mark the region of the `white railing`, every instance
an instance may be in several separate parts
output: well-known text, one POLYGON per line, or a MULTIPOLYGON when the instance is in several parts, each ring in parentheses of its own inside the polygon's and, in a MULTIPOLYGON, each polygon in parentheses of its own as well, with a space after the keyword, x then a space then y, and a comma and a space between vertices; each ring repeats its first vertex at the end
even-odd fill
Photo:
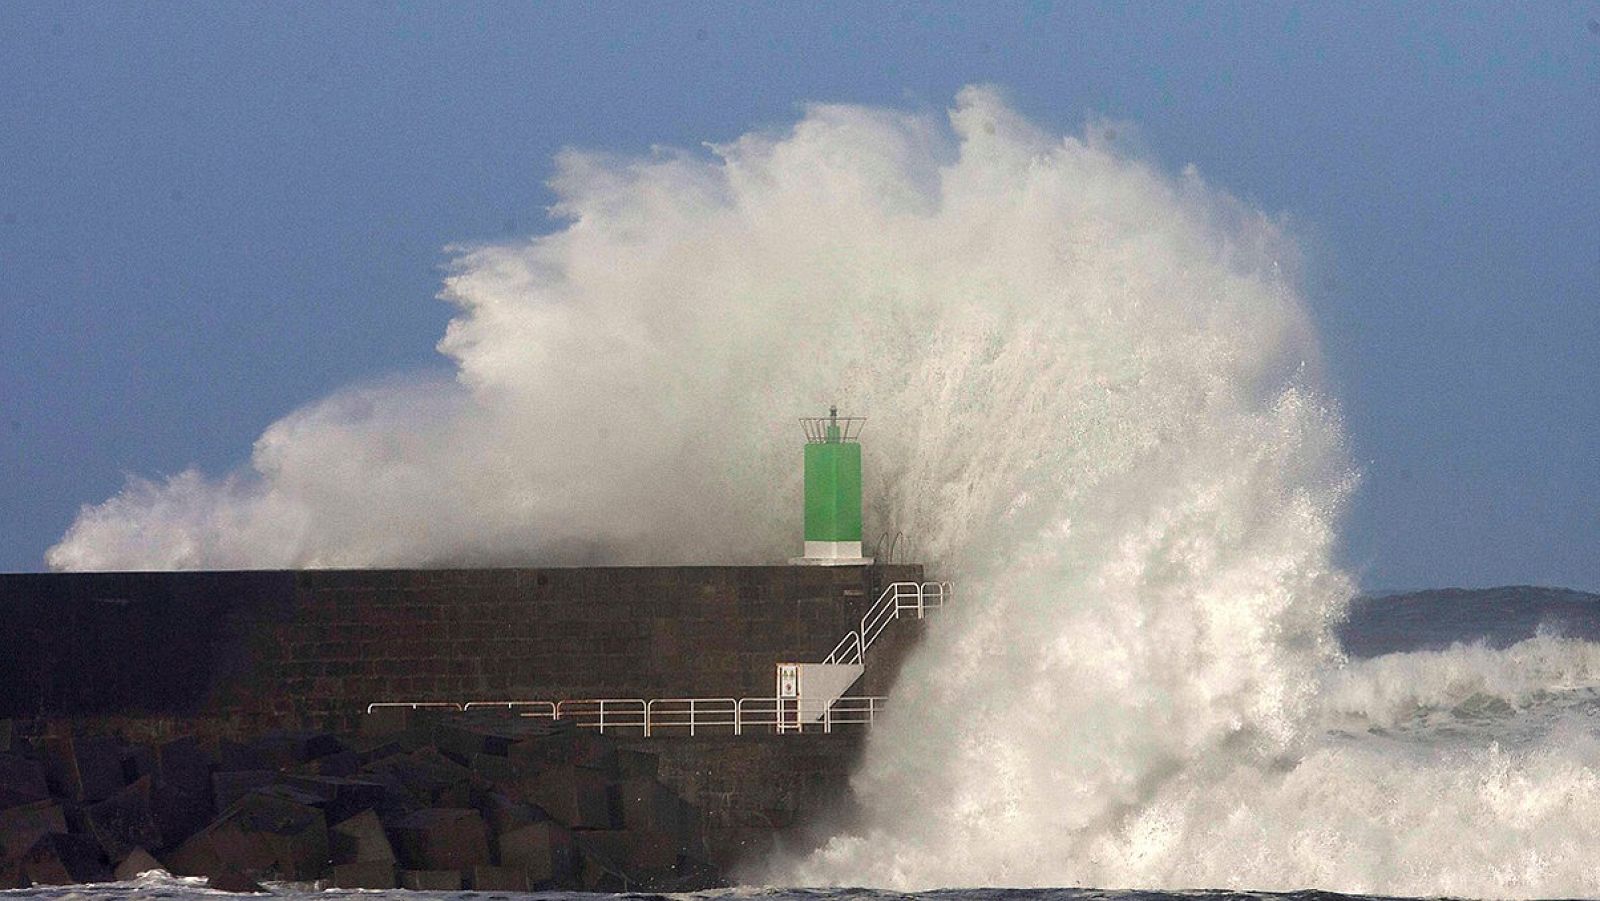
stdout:
POLYGON ((897 618, 901 609, 918 609, 921 587, 915 582, 896 582, 888 586, 860 621, 859 642, 862 655, 869 648, 889 622, 897 618))
POLYGON ((739 734, 738 700, 731 698, 681 698, 677 699, 652 699, 646 703, 645 734, 648 738, 663 729, 687 729, 690 736, 709 728, 731 728, 735 734, 739 734))
POLYGON ((520 700, 516 701, 474 701, 465 703, 461 708, 465 711, 480 709, 504 709, 518 712, 521 717, 536 718, 557 719, 557 706, 555 702, 538 700, 520 700))
POLYGON ((459 713, 464 709, 461 704, 454 702, 376 702, 368 705, 366 713, 371 714, 375 709, 386 708, 401 708, 413 710, 429 709, 452 710, 459 713))
POLYGON ((648 735, 647 702, 642 699, 569 699, 556 702, 556 719, 574 721, 578 727, 595 728, 602 734, 608 729, 643 729, 648 735))
POLYGON ((921 604, 919 608, 919 618, 922 618, 925 611, 942 609, 949 601, 953 594, 953 584, 947 581, 942 582, 924 582, 919 585, 919 595, 921 599, 921 604))
POLYGON ((824 731, 831 732, 834 725, 874 725, 877 717, 883 712, 887 698, 880 696, 869 696, 855 697, 845 696, 838 699, 824 712, 824 731))
POLYGON ((896 582, 889 585, 861 619, 858 635, 859 653, 863 656, 889 623, 898 618, 902 612, 914 611, 919 620, 924 618, 928 612, 942 609, 950 599, 952 587, 950 582, 896 582))
POLYGON ((752 727, 769 726, 779 733, 814 731, 831 733, 836 725, 855 725, 871 727, 884 709, 888 699, 880 696, 864 697, 845 696, 828 704, 818 699, 743 698, 738 704, 736 735, 752 727))
POLYGON ((862 649, 858 631, 852 630, 841 640, 824 660, 823 664, 845 664, 860 665, 862 661, 862 649))
POLYGON ((428 709, 455 712, 490 710, 521 711, 519 715, 571 721, 578 727, 600 730, 640 729, 647 738, 684 732, 692 736, 711 729, 741 736, 753 727, 769 727, 778 732, 832 731, 835 726, 872 726, 885 709, 887 699, 880 696, 860 697, 844 696, 827 705, 819 699, 781 699, 774 697, 740 698, 610 699, 569 699, 558 702, 537 701, 407 702, 379 702, 367 705, 368 714, 380 708, 428 709))

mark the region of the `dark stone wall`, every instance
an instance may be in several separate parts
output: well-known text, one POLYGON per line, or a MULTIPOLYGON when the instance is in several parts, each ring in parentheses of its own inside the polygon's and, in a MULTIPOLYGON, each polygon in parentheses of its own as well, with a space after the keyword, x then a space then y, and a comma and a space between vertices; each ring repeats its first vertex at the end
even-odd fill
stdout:
MULTIPOLYGON (((922 568, 914 565, 855 567, 691 567, 22 574, 0 576, 0 718, 129 717, 212 718, 246 731, 275 727, 355 728, 367 703, 375 702, 771 695, 777 661, 819 662, 891 581, 922 579, 922 568)), ((884 693, 919 628, 912 620, 892 624, 872 656, 862 691, 884 693)))

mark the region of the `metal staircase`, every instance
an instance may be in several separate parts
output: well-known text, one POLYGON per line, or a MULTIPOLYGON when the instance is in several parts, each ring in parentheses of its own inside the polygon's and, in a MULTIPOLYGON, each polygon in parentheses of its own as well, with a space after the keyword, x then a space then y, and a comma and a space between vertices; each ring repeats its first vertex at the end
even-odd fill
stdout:
POLYGON ((896 582, 890 584, 863 616, 857 628, 847 633, 820 664, 779 664, 777 670, 778 732, 801 731, 806 723, 827 723, 834 706, 865 672, 865 655, 889 623, 905 615, 923 619, 930 613, 941 609, 950 598, 952 586, 947 582, 896 582))
POLYGON ((727 732, 737 735, 772 730, 779 733, 817 731, 832 732, 835 725, 870 727, 885 707, 885 697, 845 696, 864 673, 866 655, 890 623, 903 616, 923 619, 951 602, 951 582, 892 582, 865 613, 856 628, 847 633, 821 663, 779 664, 776 696, 739 698, 654 698, 475 700, 465 702, 427 701, 377 701, 366 706, 368 715, 385 709, 428 710, 451 713, 498 710, 519 716, 572 722, 579 727, 646 736, 727 732), (791 668, 792 683, 785 685, 785 668, 791 668))

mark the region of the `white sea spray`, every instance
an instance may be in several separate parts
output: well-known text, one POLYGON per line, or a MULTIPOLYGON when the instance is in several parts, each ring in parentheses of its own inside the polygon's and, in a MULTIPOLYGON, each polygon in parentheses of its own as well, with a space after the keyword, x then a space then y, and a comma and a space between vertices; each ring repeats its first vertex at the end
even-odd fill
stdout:
POLYGON ((790 130, 748 135, 704 153, 659 152, 643 159, 567 152, 554 179, 560 227, 533 240, 461 249, 443 293, 460 310, 439 347, 456 365, 456 380, 356 386, 275 422, 257 442, 249 469, 215 480, 194 472, 143 482, 82 513, 48 560, 61 569, 537 563, 776 562, 798 547, 800 503, 796 417, 839 408, 871 417, 865 437, 868 536, 902 530, 960 594, 905 671, 856 781, 866 822, 805 859, 777 861, 767 877, 783 885, 1233 887, 1506 897, 1600 893, 1600 757, 1587 693, 1599 684, 1593 646, 1546 637, 1503 651, 1469 647, 1350 664, 1332 636, 1354 587, 1332 562, 1340 506, 1355 484, 1336 411, 1321 387, 1316 341, 1297 281, 1298 250, 1282 223, 1217 190, 1190 168, 1176 174, 1120 150, 1109 125, 1061 138, 1019 117, 992 89, 966 89, 947 118, 817 104, 790 130))

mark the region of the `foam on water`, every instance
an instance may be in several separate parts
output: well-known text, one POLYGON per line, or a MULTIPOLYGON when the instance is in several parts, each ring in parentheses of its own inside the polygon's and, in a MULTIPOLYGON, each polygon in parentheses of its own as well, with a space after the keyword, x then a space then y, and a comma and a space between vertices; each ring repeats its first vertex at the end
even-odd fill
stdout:
MULTIPOLYGON (((527 893, 457 891, 453 892, 385 890, 318 890, 312 885, 267 884, 268 897, 294 901, 391 898, 401 901, 491 901, 509 898, 536 898, 542 901, 667 901, 905 901, 1116 901, 1336 901, 1349 896, 1307 892, 1284 895, 1255 892, 1215 892, 1171 893, 1061 889, 1025 890, 996 888, 908 893, 860 888, 835 888, 829 889, 741 887, 680 894, 616 894, 546 891, 527 893)), ((202 879, 174 877, 154 870, 129 881, 68 887, 39 887, 23 890, 0 890, 0 898, 46 901, 197 901, 239 896, 206 889, 202 879)))
POLYGON ((1510 896, 1600 893, 1600 757, 1584 692, 1598 685, 1592 646, 1547 638, 1503 651, 1471 648, 1347 664, 1332 634, 1354 588, 1330 560, 1340 506, 1354 484, 1335 411, 1320 390, 1316 344, 1297 284, 1297 249, 1279 223, 1210 186, 1191 168, 1174 175, 1118 148, 1121 129, 1094 123, 1081 136, 1057 137, 1016 115, 992 90, 967 89, 942 119, 860 107, 812 106, 791 130, 750 134, 703 155, 662 151, 642 159, 566 153, 554 181, 562 227, 532 241, 461 250, 443 295, 461 308, 440 346, 459 368, 454 383, 394 382, 351 388, 270 426, 243 473, 143 481, 82 514, 48 559, 57 568, 367 565, 481 562, 768 562, 792 551, 800 529, 794 417, 839 408, 871 417, 865 443, 869 532, 903 530, 962 594, 905 671, 888 724, 875 733, 857 782, 867 821, 806 860, 778 862, 767 877, 780 884, 1315 888, 1396 894, 1510 896))

